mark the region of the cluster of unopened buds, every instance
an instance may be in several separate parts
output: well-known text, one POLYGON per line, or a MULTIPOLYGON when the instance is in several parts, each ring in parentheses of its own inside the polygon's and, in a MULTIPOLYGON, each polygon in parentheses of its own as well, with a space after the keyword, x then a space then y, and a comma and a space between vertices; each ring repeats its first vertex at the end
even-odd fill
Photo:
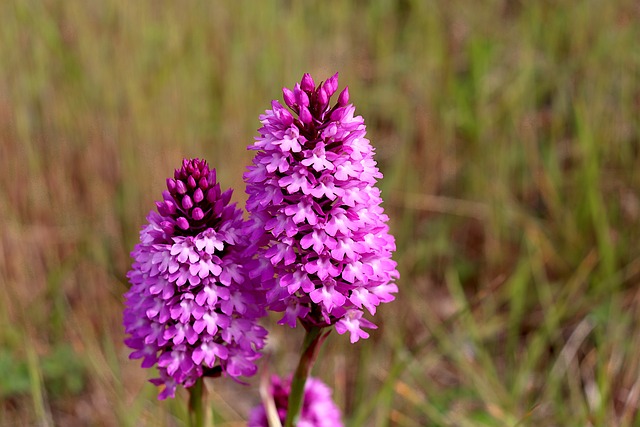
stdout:
MULTIPOLYGON (((268 333, 258 322, 269 310, 284 313, 279 323, 294 327, 299 324, 308 331, 321 331, 334 325, 339 334, 349 332, 351 343, 370 336, 364 329, 377 327, 364 317, 367 310, 373 316, 379 304, 393 301, 398 273, 391 257, 395 247, 376 183, 382 176, 373 158, 374 151, 367 137, 363 118, 355 115, 347 87, 339 93, 335 104, 330 103, 339 86, 337 74, 317 85, 307 73, 293 89, 283 89, 284 106, 276 100, 260 119, 262 124, 254 144, 248 148, 257 151, 245 176, 248 220, 243 219, 243 211, 231 203, 231 190, 221 191, 214 172, 203 159, 185 159, 148 217, 132 254, 134 262, 128 276, 131 286, 125 297, 124 325, 132 358, 142 359, 142 367, 157 367, 160 376, 151 382, 164 386, 159 398, 174 397, 178 384, 190 389, 202 377, 219 375, 239 378, 253 375, 268 333)), ((314 398, 318 408, 334 408, 328 388, 316 379, 307 381, 298 426, 341 425, 337 408, 330 424, 313 421, 314 398)), ((291 382, 273 378, 270 393, 280 403, 291 388, 291 382)), ((263 426, 261 408, 252 413, 250 425, 263 426)), ((279 405, 280 417, 287 406, 279 405)))

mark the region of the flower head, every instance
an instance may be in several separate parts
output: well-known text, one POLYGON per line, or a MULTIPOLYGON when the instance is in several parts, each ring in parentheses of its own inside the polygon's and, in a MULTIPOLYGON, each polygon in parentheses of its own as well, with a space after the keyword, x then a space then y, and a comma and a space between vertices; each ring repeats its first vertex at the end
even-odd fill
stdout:
MULTIPOLYGON (((332 399, 332 392, 330 388, 320 380, 316 378, 309 377, 305 385, 302 409, 300 415, 297 425, 299 427, 343 427, 340 411, 332 399)), ((283 424, 286 418, 288 404, 288 397, 290 392, 291 384, 290 380, 283 380, 276 376, 273 376, 269 387, 269 397, 273 399, 278 416, 283 424)), ((267 413, 263 405, 259 405, 252 410, 248 422, 248 427, 269 427, 267 413)))
POLYGON ((222 193, 216 179, 215 170, 209 168, 205 160, 185 159, 182 165, 167 182, 162 201, 156 202, 157 211, 151 211, 140 233, 140 240, 131 254, 134 259, 131 271, 127 275, 132 285, 125 295, 124 327, 129 337, 124 341, 133 351, 129 358, 142 360, 143 368, 157 366, 161 377, 151 381, 165 387, 159 398, 173 397, 178 383, 189 388, 199 377, 221 373, 235 378, 254 374, 256 370, 255 361, 260 355, 258 351, 263 347, 266 331, 256 323, 264 314, 264 292, 247 274, 248 240, 241 210, 230 204, 231 190, 222 193))
POLYGON ((398 287, 393 283, 398 277, 396 263, 390 258, 396 243, 390 234, 376 182, 382 177, 373 158, 374 150, 367 138, 363 117, 354 115, 355 107, 349 103, 348 88, 341 91, 335 105, 330 102, 338 87, 338 74, 316 86, 310 75, 306 74, 293 90, 282 89, 286 108, 274 99, 271 109, 261 116, 260 135, 250 148, 257 151, 250 167, 244 176, 249 197, 246 205, 250 216, 252 239, 258 247, 259 256, 269 260, 274 269, 276 283, 267 296, 271 309, 286 313, 280 322, 294 327, 298 318, 306 325, 325 326, 336 324, 338 333, 350 332, 352 343, 369 335, 360 328, 376 326, 361 317, 365 309, 374 315, 378 304, 393 300, 398 287))

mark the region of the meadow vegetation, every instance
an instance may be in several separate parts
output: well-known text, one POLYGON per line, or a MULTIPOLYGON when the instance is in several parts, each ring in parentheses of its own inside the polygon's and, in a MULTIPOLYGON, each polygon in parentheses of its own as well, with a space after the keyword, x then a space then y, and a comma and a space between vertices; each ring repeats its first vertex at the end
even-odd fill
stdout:
MULTIPOLYGON (((242 175, 253 154, 246 151, 259 127, 258 115, 307 71, 319 80, 338 71, 367 127, 384 179, 379 183, 398 248, 395 256, 401 276, 397 300, 380 308, 372 338, 351 345, 345 336, 331 335, 313 372, 331 386, 350 426, 640 426, 640 17, 640 8, 636 0, 597 1, 435 0, 210 2, 9 0, 0 3, 0 324, 0 425, 182 426, 185 395, 159 403, 155 387, 146 381, 153 374, 127 358, 121 319, 130 254, 146 215, 183 157, 204 157, 217 169, 221 186, 235 188, 234 199, 242 205, 246 199, 242 175)), ((248 388, 220 378, 210 385, 217 426, 241 426, 258 398, 259 373, 248 388)), ((302 333, 272 323, 264 370, 285 374, 295 365, 302 333)))

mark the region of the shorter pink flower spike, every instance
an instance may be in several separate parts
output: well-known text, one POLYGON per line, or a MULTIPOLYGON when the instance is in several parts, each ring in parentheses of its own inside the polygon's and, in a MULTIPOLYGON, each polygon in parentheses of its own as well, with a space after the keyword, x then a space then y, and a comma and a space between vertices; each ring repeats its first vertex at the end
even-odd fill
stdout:
POLYGON ((264 345, 266 332, 257 321, 266 314, 264 308, 266 291, 261 285, 270 280, 250 275, 253 251, 248 234, 249 230, 240 210, 230 204, 231 190, 221 192, 215 176, 203 159, 185 159, 182 166, 167 183, 162 202, 156 202, 157 211, 151 211, 140 234, 140 241, 131 254, 135 261, 127 275, 132 286, 126 294, 123 322, 128 337, 124 343, 133 350, 129 358, 142 359, 143 368, 157 367, 160 377, 150 381, 164 387, 158 398, 174 397, 177 386, 190 387, 201 377, 217 371, 234 378, 253 375, 257 369, 255 363, 264 345))
MULTIPOLYGON (((332 391, 327 385, 317 378, 309 377, 304 387, 303 405, 297 425, 307 427, 343 427, 341 412, 332 399, 332 391)), ((276 376, 272 376, 268 389, 268 394, 267 398, 271 400, 274 406, 280 422, 284 425, 286 418, 288 406, 288 398, 291 388, 291 379, 284 380, 276 376)), ((249 416, 248 427, 270 427, 264 403, 252 409, 249 416)))

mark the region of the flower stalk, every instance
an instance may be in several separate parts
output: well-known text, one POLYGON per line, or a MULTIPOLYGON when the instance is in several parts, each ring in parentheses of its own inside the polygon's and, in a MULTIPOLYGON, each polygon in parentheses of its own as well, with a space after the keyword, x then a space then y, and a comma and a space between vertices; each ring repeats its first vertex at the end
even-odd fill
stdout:
POLYGON ((323 328, 315 326, 307 326, 302 348, 302 353, 291 383, 291 390, 288 401, 288 408, 285 423, 285 427, 292 427, 296 426, 302 409, 305 385, 317 357, 322 344, 328 336, 331 330, 323 333, 323 328))
POLYGON ((189 416, 189 427, 209 427, 206 422, 206 418, 204 401, 206 400, 206 390, 204 386, 203 378, 199 378, 191 388, 189 388, 189 400, 188 404, 189 416))

